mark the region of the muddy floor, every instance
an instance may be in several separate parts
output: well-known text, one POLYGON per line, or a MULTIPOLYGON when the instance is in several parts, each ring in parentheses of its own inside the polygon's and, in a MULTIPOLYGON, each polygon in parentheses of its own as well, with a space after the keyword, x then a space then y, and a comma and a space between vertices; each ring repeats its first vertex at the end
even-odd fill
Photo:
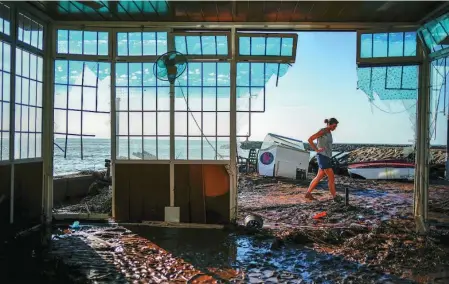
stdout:
POLYGON ((356 180, 345 177, 336 177, 337 191, 342 197, 346 187, 349 191, 349 205, 331 202, 326 180, 322 182, 314 192, 315 201, 310 201, 304 198, 310 179, 302 182, 259 177, 255 175, 246 175, 239 178, 239 216, 241 220, 248 214, 257 214, 263 218, 265 227, 281 240, 290 240, 298 244, 312 244, 314 250, 343 258, 383 273, 388 273, 406 279, 424 283, 431 281, 443 281, 440 283, 449 283, 449 275, 439 273, 449 266, 449 186, 442 182, 433 182, 430 188, 429 203, 430 235, 422 237, 415 234, 415 224, 412 217, 413 183, 404 182, 356 180), (319 214, 326 216, 319 218, 313 218, 319 214))
POLYGON ((413 183, 362 181, 338 176, 336 185, 340 195, 344 195, 344 189, 349 188, 349 205, 331 203, 325 180, 314 193, 316 201, 309 201, 303 198, 309 181, 297 181, 262 178, 254 175, 246 175, 239 178, 239 224, 249 214, 256 214, 264 218, 264 228, 259 230, 249 230, 240 226, 221 229, 198 229, 151 227, 146 225, 120 226, 116 224, 90 224, 81 222, 81 226, 72 228, 67 224, 61 224, 52 228, 50 246, 43 248, 39 245, 42 235, 14 239, 0 245, 0 266, 3 273, 0 283, 245 283, 449 283, 449 241, 448 212, 449 187, 443 183, 431 185, 430 194, 430 233, 426 236, 416 235, 411 213, 413 183), (314 218, 317 214, 324 212, 325 216, 314 218))
POLYGON ((32 265, 40 268, 40 278, 43 283, 414 283, 407 279, 384 273, 354 261, 346 260, 342 257, 319 251, 312 245, 303 245, 286 243, 280 248, 275 248, 276 239, 265 234, 211 229, 190 229, 160 228, 144 226, 124 227, 118 226, 82 225, 79 229, 70 231, 62 227, 54 231, 52 245, 45 257, 47 265, 32 265), (49 263, 55 265, 50 268, 49 263))

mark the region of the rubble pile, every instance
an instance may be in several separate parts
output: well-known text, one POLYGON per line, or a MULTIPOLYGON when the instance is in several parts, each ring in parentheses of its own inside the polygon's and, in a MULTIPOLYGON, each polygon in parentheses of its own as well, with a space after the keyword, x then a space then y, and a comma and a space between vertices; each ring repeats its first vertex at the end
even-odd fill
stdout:
MULTIPOLYGON (((414 162, 414 153, 412 148, 400 147, 363 147, 351 151, 347 157, 347 163, 353 163, 370 161, 387 160, 403 160, 407 161, 414 162)), ((446 155, 446 151, 442 149, 430 149, 431 160, 431 164, 436 165, 441 165, 445 163, 446 155)))
POLYGON ((94 194, 89 195, 85 197, 78 203, 61 207, 57 209, 58 213, 85 213, 92 214, 90 213, 108 214, 112 214, 112 188, 108 187, 98 188, 96 189, 94 194))

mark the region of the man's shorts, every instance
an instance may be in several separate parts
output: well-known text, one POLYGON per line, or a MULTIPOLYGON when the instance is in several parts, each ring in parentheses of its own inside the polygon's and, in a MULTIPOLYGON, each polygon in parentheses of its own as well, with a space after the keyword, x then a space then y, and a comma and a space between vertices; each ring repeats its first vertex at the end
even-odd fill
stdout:
POLYGON ((323 169, 328 169, 332 168, 332 165, 331 158, 328 157, 321 154, 317 154, 317 160, 319 168, 325 170, 323 169))

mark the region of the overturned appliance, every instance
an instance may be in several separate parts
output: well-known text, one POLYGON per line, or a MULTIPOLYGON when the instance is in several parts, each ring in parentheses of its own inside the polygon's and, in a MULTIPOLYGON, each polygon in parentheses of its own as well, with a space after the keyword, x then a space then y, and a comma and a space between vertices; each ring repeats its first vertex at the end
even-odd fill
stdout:
POLYGON ((264 140, 258 154, 258 171, 261 176, 282 177, 294 179, 300 178, 305 179, 308 170, 310 153, 304 149, 304 144, 302 141, 270 133, 268 133, 264 140))

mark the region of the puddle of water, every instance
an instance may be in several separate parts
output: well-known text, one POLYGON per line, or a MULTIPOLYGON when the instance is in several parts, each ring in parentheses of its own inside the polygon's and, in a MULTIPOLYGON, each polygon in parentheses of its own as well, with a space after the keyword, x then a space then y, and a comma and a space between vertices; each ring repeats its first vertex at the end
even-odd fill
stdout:
POLYGON ((229 234, 221 230, 193 229, 172 229, 149 227, 141 227, 135 228, 127 227, 178 257, 180 257, 202 270, 212 267, 221 268, 231 268, 245 271, 250 283, 265 283, 276 279, 281 282, 296 281, 302 280, 302 283, 310 283, 315 280, 321 283, 338 283, 345 280, 360 281, 378 281, 391 280, 395 278, 371 270, 358 264, 345 261, 340 257, 318 252, 308 247, 297 245, 286 245, 279 249, 272 249, 273 239, 229 234))

